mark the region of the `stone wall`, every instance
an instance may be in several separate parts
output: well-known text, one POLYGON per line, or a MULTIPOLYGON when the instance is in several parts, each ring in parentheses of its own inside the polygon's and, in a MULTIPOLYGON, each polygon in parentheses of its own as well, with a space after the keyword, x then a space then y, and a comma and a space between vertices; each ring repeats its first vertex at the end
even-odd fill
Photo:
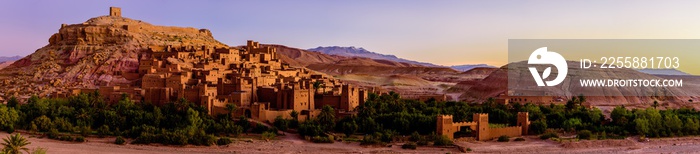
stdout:
POLYGON ((519 126, 511 126, 513 127, 495 128, 490 128, 490 136, 489 138, 481 139, 479 140, 490 140, 505 135, 511 137, 515 137, 522 136, 522 128, 519 126))

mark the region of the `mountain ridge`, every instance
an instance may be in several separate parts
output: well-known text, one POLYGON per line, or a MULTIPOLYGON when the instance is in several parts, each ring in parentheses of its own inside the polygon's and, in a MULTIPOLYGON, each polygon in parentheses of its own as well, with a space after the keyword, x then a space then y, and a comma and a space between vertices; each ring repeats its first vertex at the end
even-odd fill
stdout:
POLYGON ((394 55, 387 54, 383 54, 367 50, 362 47, 348 46, 350 47, 334 46, 320 46, 315 48, 307 49, 309 51, 313 51, 330 55, 334 55, 350 57, 362 57, 366 58, 388 60, 398 62, 407 63, 425 66, 430 67, 445 67, 454 69, 458 71, 464 72, 477 67, 490 67, 494 68, 496 67, 485 64, 470 64, 460 65, 446 66, 440 65, 424 62, 420 62, 402 58, 400 58, 394 55))

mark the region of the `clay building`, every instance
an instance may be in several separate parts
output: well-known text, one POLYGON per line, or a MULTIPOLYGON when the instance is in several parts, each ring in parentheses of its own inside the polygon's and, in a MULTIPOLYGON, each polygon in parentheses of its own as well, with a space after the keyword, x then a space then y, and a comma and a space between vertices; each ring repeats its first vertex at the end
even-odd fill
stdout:
POLYGON ((278 116, 291 118, 289 114, 293 111, 300 113, 300 120, 315 117, 324 105, 330 105, 340 112, 351 112, 367 98, 367 92, 362 89, 343 84, 336 80, 320 75, 314 75, 309 71, 303 68, 295 68, 281 62, 277 57, 276 48, 262 47, 258 42, 248 41, 245 48, 229 48, 181 46, 153 46, 149 48, 147 56, 142 57, 137 74, 142 75, 141 86, 143 93, 144 101, 160 105, 178 100, 181 98, 206 107, 212 115, 228 113, 225 109, 226 104, 234 104, 240 108, 235 116, 245 116, 262 121, 272 121, 278 116), (339 87, 337 91, 327 95, 323 93, 317 93, 321 89, 314 89, 313 82, 324 82, 323 92, 329 87, 339 87))

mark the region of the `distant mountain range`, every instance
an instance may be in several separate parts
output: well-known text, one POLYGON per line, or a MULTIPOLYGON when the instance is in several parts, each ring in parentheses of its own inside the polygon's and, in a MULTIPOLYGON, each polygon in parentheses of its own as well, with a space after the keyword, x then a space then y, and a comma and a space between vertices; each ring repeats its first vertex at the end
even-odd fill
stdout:
POLYGON ((11 61, 15 61, 20 59, 24 57, 19 56, 15 56, 11 57, 0 56, 0 62, 11 61))
POLYGON ((397 62, 401 62, 419 65, 430 67, 448 67, 460 71, 466 71, 478 67, 494 67, 484 64, 469 64, 465 65, 443 66, 425 62, 421 62, 400 58, 394 55, 387 55, 369 51, 361 47, 359 48, 353 46, 349 47, 332 46, 324 47, 319 47, 306 50, 312 51, 319 52, 324 54, 350 57, 361 57, 375 59, 388 60, 397 62))
POLYGON ((465 65, 454 65, 449 67, 451 68, 460 71, 464 72, 475 68, 496 68, 496 67, 485 64, 469 64, 465 65))
POLYGON ((638 69, 637 71, 648 74, 655 75, 692 75, 687 73, 686 73, 679 70, 673 69, 638 69))

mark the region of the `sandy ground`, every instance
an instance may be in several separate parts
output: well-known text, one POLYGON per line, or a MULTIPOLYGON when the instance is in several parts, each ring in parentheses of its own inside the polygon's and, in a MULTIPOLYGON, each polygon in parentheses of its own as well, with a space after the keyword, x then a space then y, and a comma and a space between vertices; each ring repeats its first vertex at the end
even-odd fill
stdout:
POLYGON ((549 140, 541 140, 535 136, 528 136, 524 142, 495 142, 491 141, 487 142, 457 142, 458 145, 471 148, 473 153, 560 153, 589 153, 593 154, 606 153, 700 153, 700 137, 663 138, 657 139, 651 139, 647 142, 638 142, 636 137, 632 137, 622 140, 596 140, 574 141, 565 141, 561 143, 549 140))
MULTIPOLYGON (((106 138, 88 138, 86 143, 77 143, 53 140, 46 138, 39 138, 28 135, 22 135, 29 138, 27 139, 32 143, 26 147, 30 149, 34 149, 38 147, 48 149, 47 153, 70 154, 97 153, 109 154, 112 153, 130 153, 149 154, 184 153, 273 153, 277 154, 296 153, 443 153, 458 153, 459 151, 455 148, 420 147, 416 150, 405 150, 400 148, 400 144, 396 144, 391 147, 371 147, 361 146, 357 143, 338 142, 331 144, 320 144, 312 143, 302 140, 296 135, 293 134, 278 137, 278 140, 267 141, 250 139, 239 139, 226 146, 174 146, 152 145, 119 145, 113 144, 114 137, 106 138)), ((4 132, 0 134, 0 138, 5 138, 10 135, 4 132)))
MULTIPOLYGON (((225 146, 173 146, 151 145, 119 145, 113 144, 114 138, 88 138, 88 142, 82 143, 76 143, 53 140, 45 138, 37 138, 30 135, 26 135, 31 143, 28 148, 33 149, 40 147, 48 149, 48 153, 71 154, 94 153, 131 153, 150 154, 173 153, 296 153, 443 153, 460 153, 457 148, 420 147, 416 150, 406 150, 400 148, 401 143, 394 144, 390 147, 374 147, 360 146, 359 143, 338 142, 331 144, 320 144, 312 143, 299 139, 295 133, 280 137, 276 140, 268 141, 249 139, 237 139, 232 144, 225 146)), ((566 140, 562 143, 548 140, 541 140, 534 136, 528 136, 524 142, 497 142, 493 141, 481 142, 456 142, 457 145, 471 148, 473 153, 695 153, 700 152, 700 137, 665 138, 659 139, 652 139, 647 142, 639 142, 633 137, 622 140, 599 140, 570 142, 566 140)), ((0 137, 4 138, 10 135, 6 133, 0 133, 0 137)))

